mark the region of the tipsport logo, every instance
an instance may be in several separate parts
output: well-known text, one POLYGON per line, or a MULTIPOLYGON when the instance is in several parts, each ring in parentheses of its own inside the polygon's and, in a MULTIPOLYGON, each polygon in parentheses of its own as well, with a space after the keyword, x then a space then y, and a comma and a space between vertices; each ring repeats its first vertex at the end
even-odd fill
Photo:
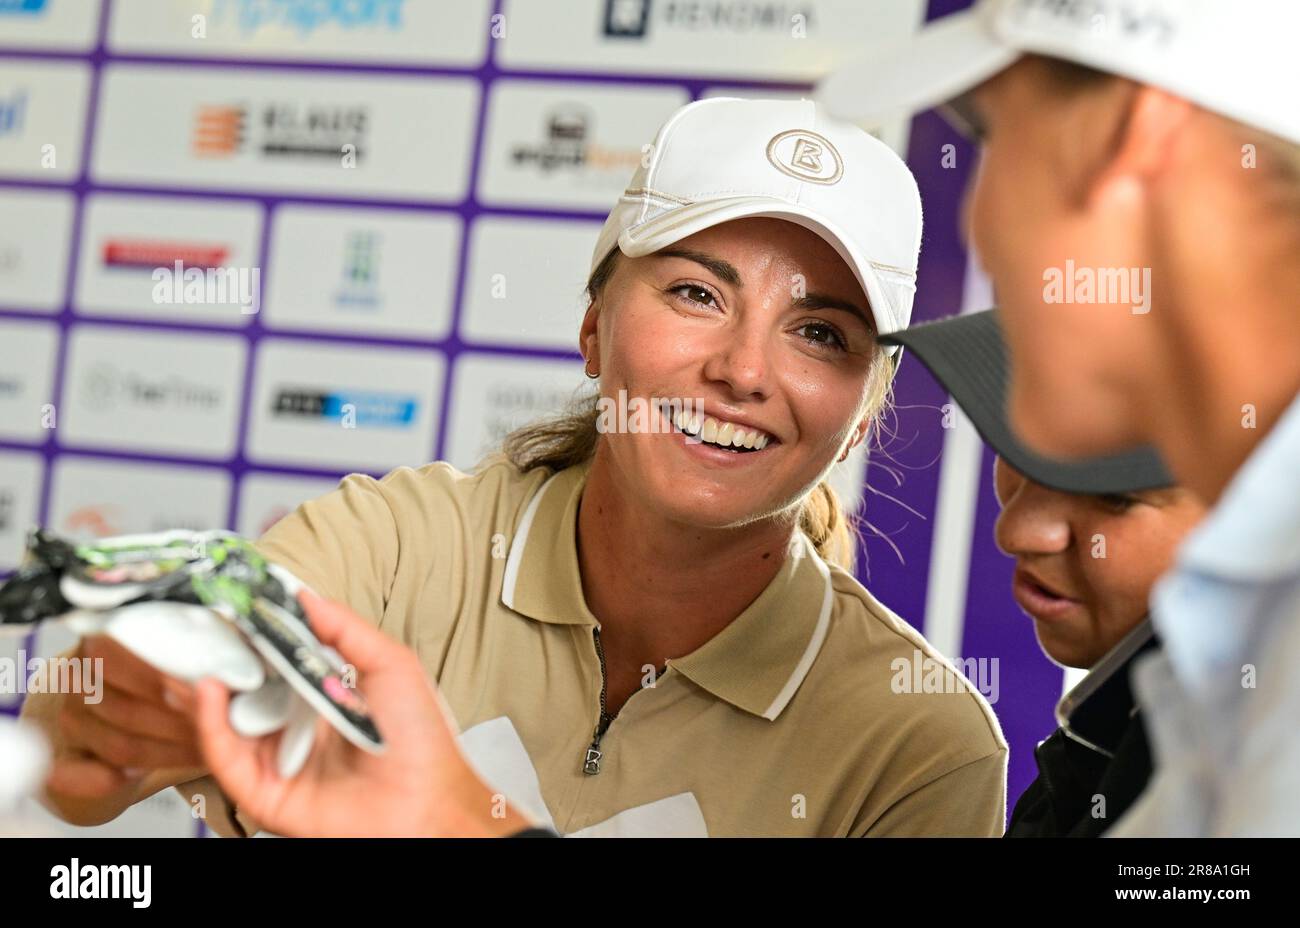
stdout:
POLYGON ((35 15, 45 13, 49 7, 47 0, 0 0, 0 16, 15 15, 35 15))
POLYGON ((304 39, 329 25, 346 31, 367 30, 400 31, 403 27, 403 16, 406 0, 217 0, 212 15, 215 23, 234 23, 245 37, 276 27, 291 30, 304 39))

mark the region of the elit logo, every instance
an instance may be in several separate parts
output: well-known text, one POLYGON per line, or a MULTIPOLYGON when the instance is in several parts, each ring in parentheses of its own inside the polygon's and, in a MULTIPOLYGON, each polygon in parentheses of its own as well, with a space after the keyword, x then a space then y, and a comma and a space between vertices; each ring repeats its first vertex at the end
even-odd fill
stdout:
POLYGON ((806 130, 790 130, 774 136, 767 146, 767 158, 777 169, 799 180, 828 185, 838 182, 843 175, 843 162, 838 152, 829 141, 817 134, 806 130))
POLYGON ((151 903, 151 865, 103 865, 81 864, 78 858, 73 857, 68 865, 58 865, 51 869, 50 897, 54 899, 130 899, 134 908, 148 908, 151 903))

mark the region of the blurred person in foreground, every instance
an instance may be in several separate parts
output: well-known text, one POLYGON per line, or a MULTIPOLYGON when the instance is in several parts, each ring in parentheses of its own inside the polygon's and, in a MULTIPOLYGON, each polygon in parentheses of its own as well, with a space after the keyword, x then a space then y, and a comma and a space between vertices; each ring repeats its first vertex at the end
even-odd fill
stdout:
POLYGON ((1012 360, 1008 407, 1017 432, 1033 449, 1055 457, 1087 457, 1152 444, 1179 483, 1212 507, 1153 590, 1152 618, 1162 648, 1138 659, 1132 676, 1154 749, 1155 773, 1143 794, 1108 834, 1122 836, 1300 836, 1300 742, 1293 736, 1300 707, 1300 496, 1300 110, 1294 95, 1300 83, 1300 5, 1291 0, 1106 0, 1085 4, 1027 0, 982 0, 973 9, 930 23, 910 42, 872 50, 819 86, 817 97, 842 116, 866 121, 941 104, 982 143, 979 170, 966 208, 974 247, 993 281, 1012 360))

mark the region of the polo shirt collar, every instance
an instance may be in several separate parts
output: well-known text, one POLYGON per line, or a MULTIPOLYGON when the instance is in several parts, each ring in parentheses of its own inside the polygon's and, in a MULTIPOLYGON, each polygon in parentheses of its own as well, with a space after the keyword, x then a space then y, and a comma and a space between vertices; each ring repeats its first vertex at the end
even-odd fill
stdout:
MULTIPOLYGON (((715 696, 751 714, 772 720, 778 717, 806 677, 827 635, 833 599, 830 571, 803 532, 797 532, 782 568, 757 598, 717 635, 688 655, 668 661, 669 666, 715 696)), ((557 472, 545 481, 527 505, 508 552, 501 596, 502 605, 531 619, 547 623, 599 627, 583 596, 577 549, 577 513, 590 464, 583 464, 557 472)))

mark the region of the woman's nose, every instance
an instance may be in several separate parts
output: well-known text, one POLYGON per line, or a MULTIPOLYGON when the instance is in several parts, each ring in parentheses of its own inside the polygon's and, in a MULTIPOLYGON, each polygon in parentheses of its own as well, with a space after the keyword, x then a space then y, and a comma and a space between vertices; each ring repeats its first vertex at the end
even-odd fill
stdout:
POLYGON ((705 365, 704 374, 709 381, 726 384, 737 398, 763 398, 769 391, 770 363, 768 356, 768 334, 756 325, 741 324, 727 327, 718 333, 718 340, 705 365))

